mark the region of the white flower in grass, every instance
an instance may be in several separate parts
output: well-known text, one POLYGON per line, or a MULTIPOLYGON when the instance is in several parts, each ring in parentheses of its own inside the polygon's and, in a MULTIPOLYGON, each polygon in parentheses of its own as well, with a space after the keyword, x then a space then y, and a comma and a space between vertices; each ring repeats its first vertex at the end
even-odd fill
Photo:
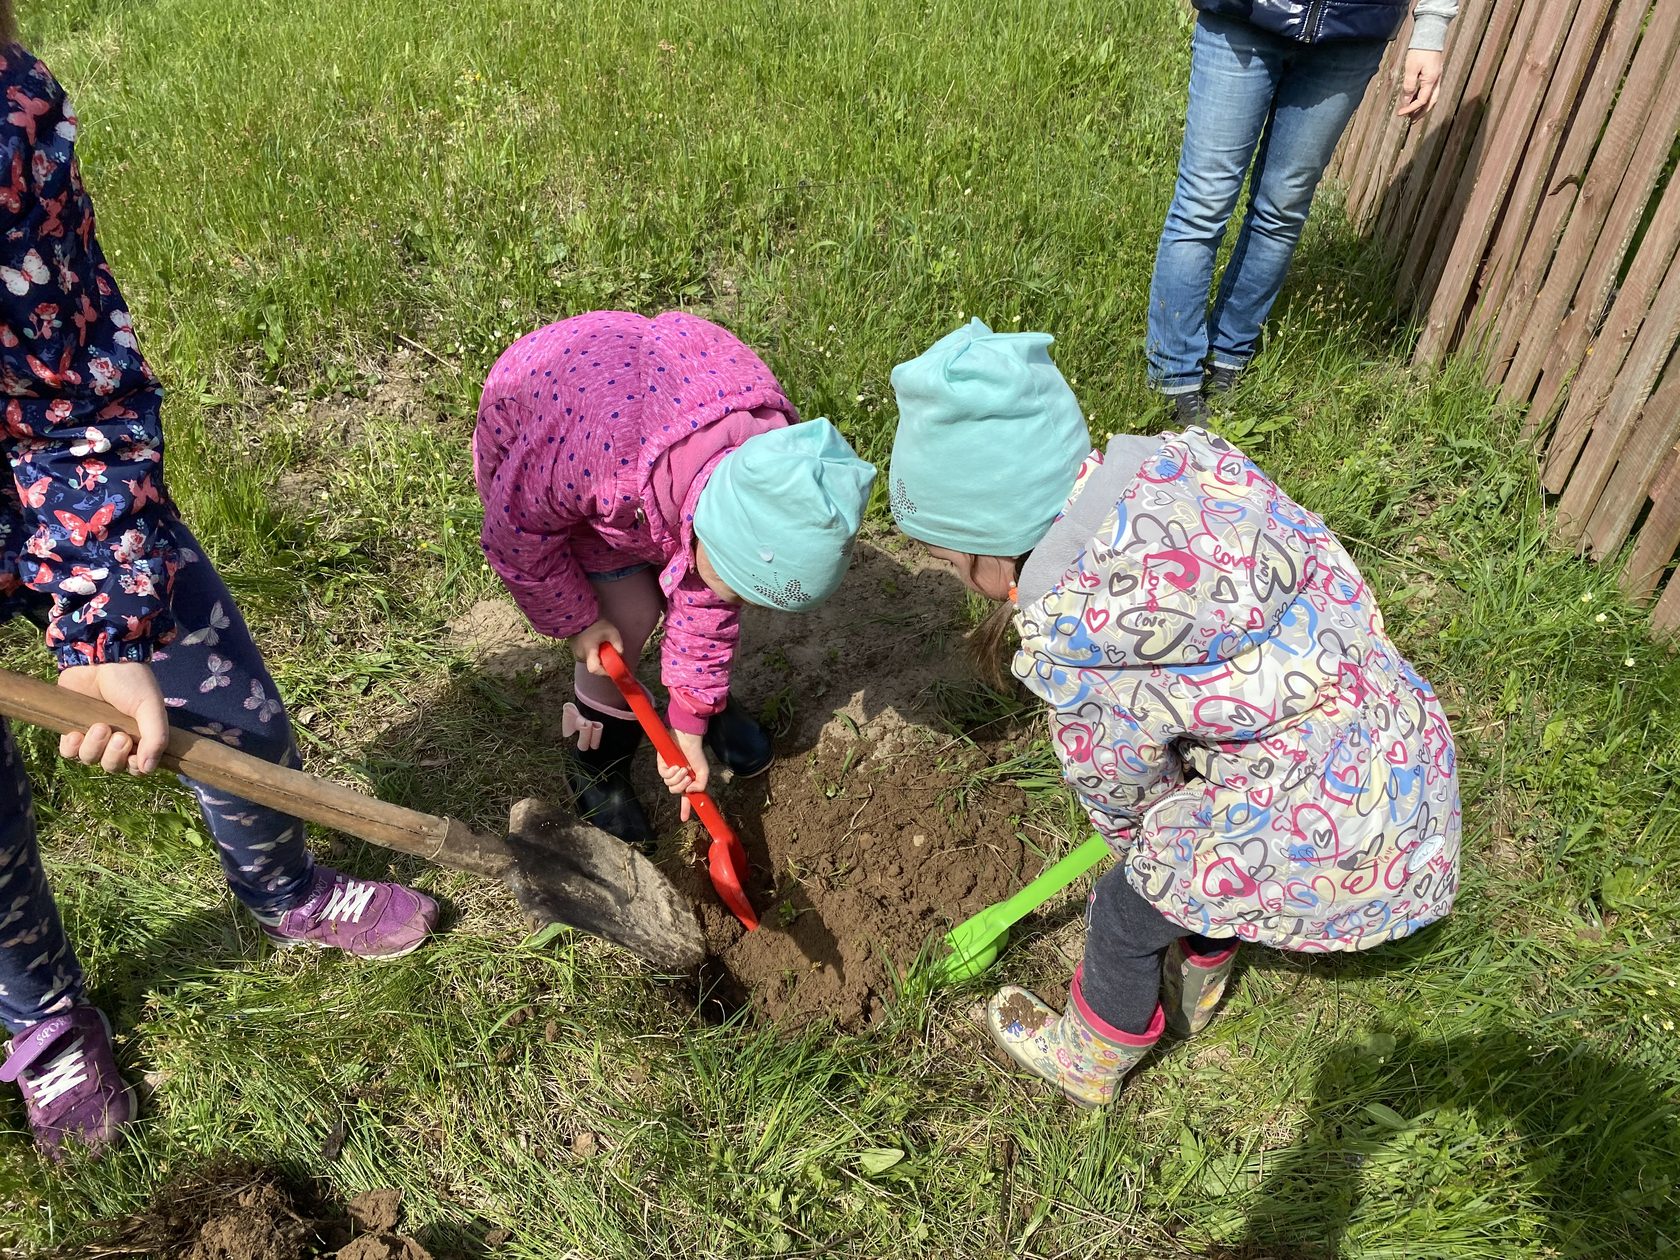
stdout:
POLYGON ((1595 617, 1595 622, 1602 624, 1608 621, 1608 613, 1600 612, 1595 617))
POLYGON ((1628 668, 1633 668, 1636 664, 1635 658, 1629 657, 1624 659, 1624 666, 1628 668))
POLYGON ((1594 597, 1592 591, 1586 591, 1580 597, 1580 601, 1584 603, 1591 603, 1594 597))

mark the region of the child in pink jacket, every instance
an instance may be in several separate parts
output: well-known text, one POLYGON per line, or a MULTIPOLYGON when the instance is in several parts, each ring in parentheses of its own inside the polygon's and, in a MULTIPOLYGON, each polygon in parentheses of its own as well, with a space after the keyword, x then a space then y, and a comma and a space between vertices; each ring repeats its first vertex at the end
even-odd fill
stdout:
POLYGON ((826 419, 803 422, 760 357, 723 328, 680 311, 649 317, 599 310, 546 326, 517 341, 496 362, 484 386, 474 443, 475 477, 486 512, 481 542, 490 563, 537 631, 569 641, 576 661, 575 708, 568 706, 564 730, 579 742, 570 780, 581 816, 631 843, 651 847, 654 833, 628 779, 627 764, 640 743, 641 730, 599 663, 600 646, 609 642, 633 662, 663 616, 662 680, 669 693, 668 721, 693 773, 660 764, 661 775, 674 793, 705 789, 708 779, 707 747, 737 775, 760 774, 773 757, 769 736, 729 695, 741 603, 802 612, 831 595, 845 572, 874 474, 826 419))

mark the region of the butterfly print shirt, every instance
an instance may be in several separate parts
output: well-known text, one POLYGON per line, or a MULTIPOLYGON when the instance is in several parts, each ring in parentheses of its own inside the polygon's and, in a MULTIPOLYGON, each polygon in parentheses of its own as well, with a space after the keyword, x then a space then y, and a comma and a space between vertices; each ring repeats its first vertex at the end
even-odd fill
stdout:
POLYGON ((73 153, 78 120, 62 89, 42 62, 14 43, 0 54, 0 431, 11 478, 0 484, 0 618, 24 611, 45 614, 48 643, 61 666, 148 659, 155 644, 172 628, 166 597, 177 558, 162 473, 161 389, 139 350, 125 304, 95 236, 94 213, 73 153))

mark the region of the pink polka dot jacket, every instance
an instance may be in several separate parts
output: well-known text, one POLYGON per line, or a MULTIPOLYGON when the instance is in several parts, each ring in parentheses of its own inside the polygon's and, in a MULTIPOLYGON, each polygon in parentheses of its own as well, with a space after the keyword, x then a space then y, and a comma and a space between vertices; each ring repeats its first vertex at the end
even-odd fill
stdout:
POLYGON ((596 311, 543 327, 516 341, 494 364, 482 392, 474 444, 474 473, 486 513, 481 539, 486 557, 535 629, 554 638, 571 637, 597 620, 598 606, 588 576, 648 563, 657 567, 666 610, 660 675, 671 696, 670 722, 677 729, 700 734, 727 698, 732 657, 739 634, 739 611, 708 589, 694 568, 693 514, 701 492, 717 463, 751 436, 798 421, 797 413, 771 372, 755 353, 725 329, 692 315, 672 311, 652 319, 626 312, 596 311))

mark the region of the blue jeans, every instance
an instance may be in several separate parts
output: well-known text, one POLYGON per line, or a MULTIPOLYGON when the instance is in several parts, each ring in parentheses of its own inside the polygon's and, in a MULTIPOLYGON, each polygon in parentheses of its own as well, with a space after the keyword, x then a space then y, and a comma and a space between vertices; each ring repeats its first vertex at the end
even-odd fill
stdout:
POLYGON ((1174 196, 1159 243, 1151 286, 1147 331, 1148 374, 1153 387, 1168 395, 1200 389, 1205 363, 1239 369, 1255 354, 1263 324, 1282 287, 1320 179, 1347 124, 1384 56, 1385 41, 1366 40, 1303 44, 1268 33, 1243 20, 1202 13, 1194 33, 1187 119, 1174 196), (1212 308, 1210 341, 1208 305, 1214 262, 1252 160, 1249 205, 1212 308))
MULTIPOLYGON (((151 662, 174 724, 214 738, 269 761, 296 768, 298 760, 287 715, 233 599, 198 543, 181 524, 174 525, 177 541, 193 555, 177 572, 170 601, 180 629, 173 643, 155 653, 151 662)), ((64 933, 39 855, 29 785, 21 758, 4 721, 0 719, 0 1023, 13 1032, 83 999, 83 974, 64 933)), ((309 894, 313 869, 301 822, 280 812, 183 780, 195 793, 234 895, 255 914, 271 918, 298 904, 309 894)))

